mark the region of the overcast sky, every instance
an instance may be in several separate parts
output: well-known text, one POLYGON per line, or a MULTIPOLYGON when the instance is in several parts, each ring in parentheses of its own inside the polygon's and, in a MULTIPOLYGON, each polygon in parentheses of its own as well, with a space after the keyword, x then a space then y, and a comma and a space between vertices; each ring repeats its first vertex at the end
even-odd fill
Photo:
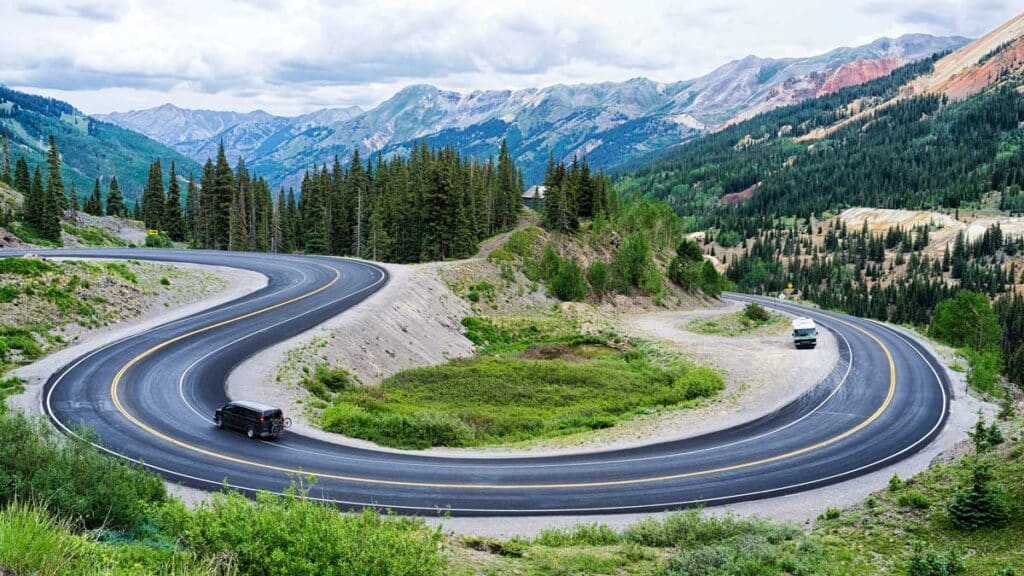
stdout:
POLYGON ((213 0, 3 0, 0 4, 4 35, 0 42, 0 83, 66 100, 89 113, 145 108, 168 102, 185 107, 246 111, 260 109, 288 116, 320 108, 351 105, 372 106, 410 83, 428 83, 454 90, 533 87, 561 83, 619 81, 640 75, 663 82, 692 78, 748 53, 768 57, 804 56, 912 32, 977 37, 1014 15, 1021 7, 1008 0, 854 0, 815 2, 788 0, 475 1, 213 0))

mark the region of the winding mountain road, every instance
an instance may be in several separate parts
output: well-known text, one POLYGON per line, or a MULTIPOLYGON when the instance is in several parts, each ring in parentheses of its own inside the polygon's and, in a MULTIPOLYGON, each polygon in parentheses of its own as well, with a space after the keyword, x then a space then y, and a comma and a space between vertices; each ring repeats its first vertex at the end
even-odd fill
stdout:
POLYGON ((927 445, 941 430, 949 414, 951 387, 939 362, 916 342, 878 323, 758 297, 729 294, 730 300, 755 300, 769 307, 809 316, 836 335, 841 360, 825 380, 783 409, 745 424, 699 437, 617 450, 545 457, 454 458, 346 447, 290 433, 278 441, 252 441, 239 434, 217 430, 211 422, 213 411, 227 401, 224 384, 230 371, 250 355, 307 330, 361 302, 388 282, 386 270, 368 263, 331 258, 221 252, 126 249, 38 251, 45 256, 137 259, 228 266, 256 271, 270 278, 267 286, 244 297, 105 346, 75 360, 48 379, 42 394, 42 409, 56 425, 71 435, 79 425, 94 428, 105 451, 146 465, 172 481, 212 491, 226 484, 245 491, 283 491, 298 472, 318 477, 311 495, 347 507, 379 507, 410 514, 497 515, 581 514, 651 511, 742 501, 792 493, 846 480, 894 463, 927 445))

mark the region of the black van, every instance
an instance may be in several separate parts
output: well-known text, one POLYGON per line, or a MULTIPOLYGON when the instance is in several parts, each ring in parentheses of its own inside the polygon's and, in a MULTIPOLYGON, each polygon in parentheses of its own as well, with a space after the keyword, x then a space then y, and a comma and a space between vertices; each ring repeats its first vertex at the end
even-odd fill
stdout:
POLYGON ((214 418, 215 425, 220 429, 228 428, 246 432, 247 436, 251 439, 267 437, 279 438, 283 432, 290 424, 290 419, 285 419, 280 409, 252 402, 240 401, 226 403, 222 408, 215 411, 214 418))

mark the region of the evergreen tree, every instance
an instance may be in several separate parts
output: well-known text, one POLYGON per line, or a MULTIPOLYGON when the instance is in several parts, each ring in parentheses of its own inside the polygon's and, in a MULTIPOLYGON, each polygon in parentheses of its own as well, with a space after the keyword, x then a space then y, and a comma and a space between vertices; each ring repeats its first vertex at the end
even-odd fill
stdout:
POLYGON ((184 241, 186 236, 185 231, 185 223, 182 215, 181 204, 180 186, 177 179, 176 168, 175 164, 172 160, 170 170, 168 191, 165 204, 162 213, 162 222, 163 230, 171 240, 178 241, 184 241))
POLYGON ((270 252, 279 253, 284 251, 284 229, 285 223, 281 220, 286 217, 286 208, 283 191, 277 194, 277 200, 273 211, 271 225, 271 241, 270 252))
POLYGON ((166 201, 162 175, 162 167, 160 161, 156 160, 150 166, 148 180, 142 196, 142 219, 148 229, 155 230, 162 230, 164 224, 163 220, 166 201))
POLYGON ((224 250, 229 244, 231 227, 230 223, 233 213, 232 208, 237 192, 234 175, 228 163, 222 141, 218 148, 217 159, 213 168, 211 185, 209 189, 204 186, 204 196, 208 189, 210 195, 209 216, 209 229, 212 241, 210 247, 224 250))
POLYGON ((14 188, 26 196, 31 190, 31 178, 27 162, 23 157, 19 156, 16 165, 14 183, 14 188))
POLYGON ((83 211, 88 214, 94 216, 102 216, 104 212, 102 205, 102 201, 100 185, 100 178, 95 178, 94 187, 92 193, 84 204, 83 211))
MULTIPOLYGON (((61 156, 56 143, 55 138, 51 135, 49 138, 49 147, 47 155, 47 173, 46 188, 48 196, 47 203, 50 210, 55 212, 59 225, 60 212, 67 208, 67 199, 66 192, 61 172, 61 156)), ((49 214, 46 216, 52 220, 54 214, 49 214)))
POLYGON ((9 185, 13 185, 13 176, 11 170, 10 156, 9 139, 6 131, 3 131, 0 139, 2 139, 2 143, 0 143, 0 153, 2 153, 2 171, 0 171, 0 180, 9 185))
POLYGON ((238 190, 231 205, 231 212, 229 222, 229 242, 228 249, 235 251, 243 251, 248 249, 249 243, 246 200, 246 195, 244 184, 240 178, 238 184, 238 190))
POLYGON ((200 216, 199 214, 200 204, 198 193, 195 182, 194 175, 190 173, 188 177, 188 182, 186 190, 185 210, 183 217, 187 240, 193 243, 197 243, 200 237, 198 229, 200 216))
POLYGON ((113 176, 110 181, 106 204, 106 213, 108 216, 127 217, 131 216, 137 218, 138 214, 127 214, 124 201, 116 176, 113 176))
POLYGON ((358 149, 354 151, 347 179, 349 186, 348 194, 354 204, 352 228, 352 254, 358 257, 364 257, 363 249, 365 245, 365 238, 368 213, 367 206, 367 181, 360 158, 358 149))

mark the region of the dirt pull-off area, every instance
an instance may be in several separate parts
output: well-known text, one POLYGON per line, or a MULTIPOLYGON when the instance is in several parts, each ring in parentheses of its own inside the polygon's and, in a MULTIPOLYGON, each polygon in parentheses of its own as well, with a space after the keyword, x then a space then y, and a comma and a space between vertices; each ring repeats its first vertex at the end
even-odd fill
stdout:
POLYGON ((659 415, 650 429, 672 431, 679 437, 689 437, 732 426, 772 412, 784 406, 820 382, 836 367, 839 357, 836 339, 828 330, 820 329, 817 349, 796 350, 787 330, 771 330, 731 336, 715 336, 697 333, 686 328, 695 320, 722 318, 742 310, 741 304, 731 302, 719 309, 646 314, 625 319, 631 331, 638 336, 656 339, 687 354, 699 363, 716 367, 726 376, 726 388, 719 401, 700 409, 659 415))

